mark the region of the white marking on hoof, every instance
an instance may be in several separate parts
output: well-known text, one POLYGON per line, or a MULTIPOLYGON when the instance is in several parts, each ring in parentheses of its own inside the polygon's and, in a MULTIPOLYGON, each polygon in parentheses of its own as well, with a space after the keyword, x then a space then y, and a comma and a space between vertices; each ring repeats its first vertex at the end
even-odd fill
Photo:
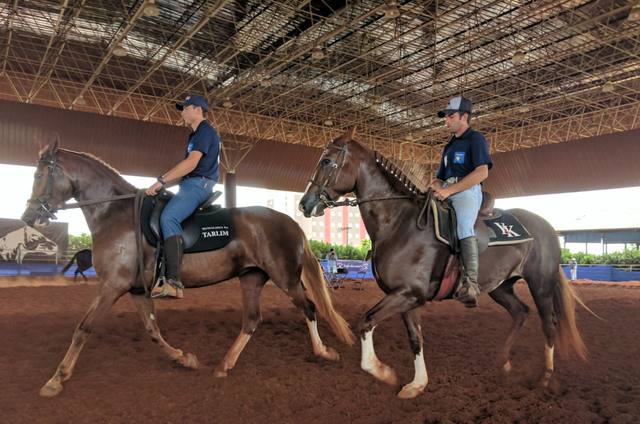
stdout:
POLYGON ((374 329, 371 330, 365 333, 364 338, 362 341, 362 349, 361 368, 372 375, 379 380, 393 386, 397 384, 397 377, 395 371, 390 367, 380 361, 376 356, 373 344, 373 333, 374 329))
POLYGON ((52 379, 47 382, 39 391, 39 395, 45 397, 53 397, 59 394, 63 389, 63 387, 61 383, 52 379))
POLYGON ((545 344, 545 362, 546 370, 554 371, 554 346, 549 346, 545 344))
POLYGON ((404 399, 411 399, 416 397, 422 393, 428 384, 428 376, 422 348, 420 352, 414 359, 414 367, 415 369, 414 380, 410 383, 404 386, 398 394, 398 397, 404 399))
POLYGON ((317 321, 312 321, 307 319, 306 321, 308 328, 312 344, 312 347, 315 355, 323 358, 327 360, 336 362, 340 360, 340 355, 333 348, 326 346, 320 338, 317 326, 317 321))
POLYGON ((150 320, 154 320, 156 319, 154 314, 152 313, 150 313, 149 316, 150 320))
POLYGON ((502 371, 506 373, 510 373, 512 370, 512 365, 510 361, 507 361, 502 367, 502 371))

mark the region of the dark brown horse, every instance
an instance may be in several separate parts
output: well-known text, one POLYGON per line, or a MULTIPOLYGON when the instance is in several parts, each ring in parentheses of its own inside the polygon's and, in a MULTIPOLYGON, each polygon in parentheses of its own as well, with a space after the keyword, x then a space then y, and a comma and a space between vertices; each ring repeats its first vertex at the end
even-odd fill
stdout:
POLYGON ((84 274, 84 270, 85 271, 92 267, 92 253, 90 249, 82 249, 74 254, 67 264, 59 273, 63 275, 75 262, 77 267, 74 273, 74 277, 73 281, 75 282, 79 273, 81 275, 86 283, 87 278, 84 274))
MULTIPOLYGON (((99 294, 75 330, 69 349, 52 377, 39 392, 44 396, 56 396, 62 389, 62 383, 70 378, 80 352, 93 328, 95 320, 109 310, 122 295, 130 292, 146 330, 171 359, 188 368, 198 368, 198 362, 195 356, 170 346, 161 335, 152 300, 142 295, 133 295, 141 283, 136 280, 137 263, 136 234, 134 223, 134 200, 121 198, 136 192, 136 188, 127 183, 115 170, 91 155, 60 149, 56 143, 41 151, 30 200, 22 219, 29 225, 48 220, 71 197, 81 202, 119 197, 120 199, 82 206, 82 210, 92 234, 94 267, 101 281, 99 294)), ((288 216, 264 207, 232 208, 236 238, 224 248, 215 251, 184 255, 181 278, 186 288, 202 287, 218 283, 235 277, 239 279, 243 297, 243 324, 240 334, 215 370, 216 377, 224 377, 235 365, 241 352, 256 329, 261 317, 259 301, 262 288, 269 279, 284 291, 305 315, 314 353, 328 360, 336 361, 340 358, 335 350, 323 344, 317 331, 316 309, 328 322, 335 334, 344 342, 352 345, 355 339, 346 321, 334 310, 330 295, 324 283, 322 271, 300 227, 288 216)), ((153 249, 145 243, 144 249, 145 267, 143 278, 149 284, 153 274, 153 249)))
MULTIPOLYGON (((404 398, 413 398, 422 393, 429 381, 423 355, 423 338, 421 332, 419 306, 435 298, 444 274, 447 261, 450 254, 449 247, 437 240, 432 225, 420 230, 416 226, 424 199, 410 195, 399 187, 396 178, 387 174, 377 165, 374 152, 353 140, 353 131, 348 131, 327 146, 320 159, 307 190, 300 202, 300 209, 307 216, 319 216, 342 195, 353 192, 356 196, 364 223, 372 241, 374 273, 379 286, 386 296, 360 319, 359 325, 362 347, 361 367, 378 379, 392 385, 398 384, 394 370, 380 361, 374 352, 373 335, 374 328, 387 318, 400 314, 407 329, 415 363, 415 376, 413 381, 402 388, 398 396, 404 398)), ((530 232, 534 240, 523 244, 489 247, 480 254, 479 284, 482 290, 507 310, 513 319, 513 325, 505 343, 500 364, 505 373, 511 371, 510 352, 514 338, 523 325, 529 309, 514 293, 514 284, 521 280, 526 281, 537 307, 546 339, 545 350, 545 371, 542 384, 547 385, 554 369, 554 345, 564 351, 571 347, 582 359, 586 357, 586 350, 575 323, 575 294, 560 268, 560 247, 555 231, 544 219, 525 210, 515 209, 511 211, 530 232)))

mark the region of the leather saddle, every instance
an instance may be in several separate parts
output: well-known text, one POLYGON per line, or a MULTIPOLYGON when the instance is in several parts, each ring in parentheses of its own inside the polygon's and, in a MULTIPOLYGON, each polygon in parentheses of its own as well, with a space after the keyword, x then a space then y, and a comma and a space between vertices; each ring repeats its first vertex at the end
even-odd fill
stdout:
MULTIPOLYGON (((206 200, 199 205, 195 212, 182 223, 184 253, 193 253, 218 249, 228 244, 233 238, 234 234, 232 222, 229 210, 213 203, 222 193, 216 190, 206 200)), ((154 247, 158 247, 158 240, 162 240, 162 232, 160 222, 160 218, 165 205, 175 196, 171 191, 163 190, 155 196, 147 196, 143 199, 140 218, 141 229, 147 242, 154 247)))

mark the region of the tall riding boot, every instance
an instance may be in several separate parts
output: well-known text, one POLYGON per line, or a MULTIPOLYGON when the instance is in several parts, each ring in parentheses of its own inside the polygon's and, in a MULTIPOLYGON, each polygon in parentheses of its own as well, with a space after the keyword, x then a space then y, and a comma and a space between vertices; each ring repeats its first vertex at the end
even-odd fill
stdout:
POLYGON ((165 263, 166 267, 165 278, 164 283, 156 286, 152 292, 152 297, 157 298, 175 297, 179 299, 183 298, 183 291, 184 287, 180 280, 180 271, 183 248, 183 241, 181 235, 168 237, 164 242, 165 263))
POLYGON ((455 298, 469 307, 477 307, 477 296, 481 293, 478 284, 478 245, 476 237, 470 237, 460 240, 461 255, 460 253, 463 266, 463 271, 455 298))

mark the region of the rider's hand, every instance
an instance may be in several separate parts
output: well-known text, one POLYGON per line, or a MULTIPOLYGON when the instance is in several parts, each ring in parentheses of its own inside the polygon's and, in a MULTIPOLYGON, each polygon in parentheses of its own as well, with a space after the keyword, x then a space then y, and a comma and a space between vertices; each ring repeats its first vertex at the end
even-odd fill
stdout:
POLYGON ((156 182, 146 190, 145 193, 150 196, 154 196, 157 195, 158 191, 162 188, 162 184, 160 182, 156 182))
POLYGON ((442 187, 442 181, 436 178, 437 179, 432 180, 430 184, 430 187, 435 190, 443 188, 442 187))
POLYGON ((434 192, 436 196, 437 199, 443 201, 445 200, 453 194, 455 194, 448 188, 434 188, 434 192))

